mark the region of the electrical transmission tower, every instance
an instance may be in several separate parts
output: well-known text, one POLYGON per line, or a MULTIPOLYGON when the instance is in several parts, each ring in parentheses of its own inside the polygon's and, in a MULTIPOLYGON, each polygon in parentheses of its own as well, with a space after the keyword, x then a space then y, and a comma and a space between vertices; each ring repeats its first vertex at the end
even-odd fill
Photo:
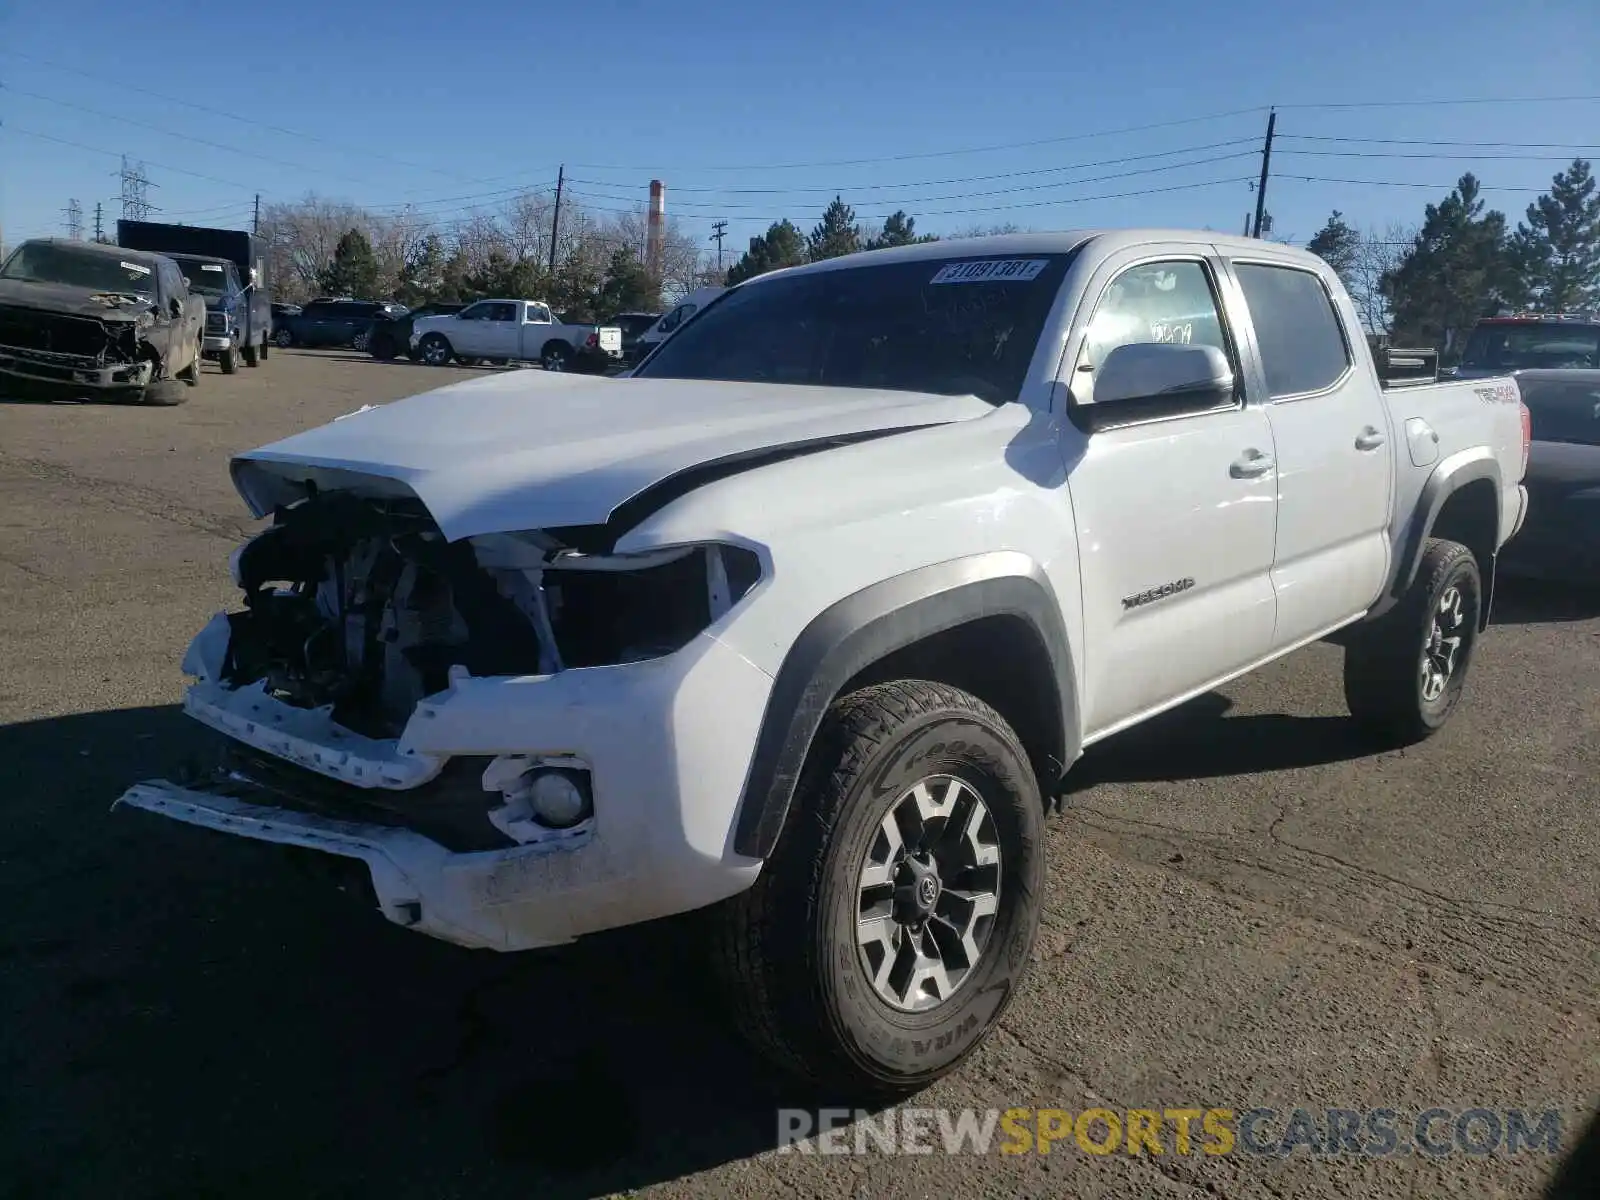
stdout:
POLYGON ((154 207, 147 198, 147 188, 153 186, 147 178, 142 164, 130 164, 125 155, 118 175, 121 181, 121 215, 124 219, 141 220, 147 218, 154 207))
POLYGON ((84 230, 83 225, 83 210, 80 202, 76 198, 70 199, 64 210, 66 230, 69 238, 73 240, 82 240, 84 230))
POLYGON ((95 207, 94 230, 94 242, 104 244, 107 240, 104 235, 103 218, 103 206, 101 202, 97 202, 95 207))

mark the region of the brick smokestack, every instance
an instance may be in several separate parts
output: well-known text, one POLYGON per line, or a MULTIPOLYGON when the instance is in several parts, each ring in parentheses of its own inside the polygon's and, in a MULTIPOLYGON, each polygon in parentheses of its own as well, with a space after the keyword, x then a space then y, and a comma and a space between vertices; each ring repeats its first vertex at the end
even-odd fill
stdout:
POLYGON ((650 198, 647 222, 645 254, 645 264, 652 277, 659 279, 662 271, 662 245, 665 209, 665 184, 657 178, 650 183, 650 198))

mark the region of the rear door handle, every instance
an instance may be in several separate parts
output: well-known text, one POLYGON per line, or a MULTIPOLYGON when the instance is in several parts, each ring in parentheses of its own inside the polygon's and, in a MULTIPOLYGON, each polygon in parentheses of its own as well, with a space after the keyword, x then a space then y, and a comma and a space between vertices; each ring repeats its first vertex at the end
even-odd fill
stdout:
POLYGON ((1385 441, 1384 435, 1375 427, 1369 426, 1362 430, 1355 440, 1355 448, 1360 451, 1370 451, 1383 445, 1385 441))
POLYGON ((1271 457, 1253 449, 1246 452, 1244 456, 1234 462, 1230 468, 1230 475, 1237 479, 1246 479, 1257 478, 1270 472, 1275 467, 1275 460, 1271 457))

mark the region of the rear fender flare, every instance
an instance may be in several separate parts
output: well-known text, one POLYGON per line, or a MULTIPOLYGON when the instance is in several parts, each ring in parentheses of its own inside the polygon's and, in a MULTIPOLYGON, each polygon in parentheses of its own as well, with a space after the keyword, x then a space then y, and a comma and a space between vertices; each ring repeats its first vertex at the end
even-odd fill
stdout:
MULTIPOLYGON (((1471 482, 1485 480, 1493 484, 1498 495, 1501 484, 1501 468, 1488 447, 1474 447, 1449 456, 1438 464, 1424 485, 1417 502, 1415 519, 1408 525, 1396 556, 1396 568, 1390 588, 1369 616, 1376 617, 1387 611, 1406 593, 1415 581, 1427 542, 1435 527, 1440 513, 1449 497, 1471 482)), ((1485 621, 1492 602, 1495 562, 1479 563, 1487 593, 1482 608, 1485 621)))
POLYGON ((738 809, 732 847, 737 854, 765 859, 777 844, 808 750, 827 710, 844 685, 873 663, 927 638, 982 618, 1010 615, 1024 621, 1035 635, 1056 683, 1058 728, 1045 754, 1063 774, 1081 750, 1074 667, 1061 609, 1044 571, 1027 555, 1009 551, 986 553, 927 566, 887 579, 840 599, 815 617, 794 641, 775 676, 738 809))

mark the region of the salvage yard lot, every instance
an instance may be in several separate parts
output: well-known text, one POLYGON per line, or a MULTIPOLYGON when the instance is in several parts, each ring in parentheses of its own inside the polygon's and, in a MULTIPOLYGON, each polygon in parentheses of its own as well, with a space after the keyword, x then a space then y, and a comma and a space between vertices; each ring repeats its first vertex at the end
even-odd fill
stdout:
MULTIPOLYGON (((1330 1196, 1535 1195, 1556 1165, 1546 1156, 1345 1161, 1088 1156, 1065 1142, 1050 1156, 776 1157, 776 1107, 836 1103, 769 1076, 730 1038, 687 949, 692 923, 626 931, 541 956, 499 957, 426 941, 360 910, 281 851, 106 808, 128 781, 174 771, 204 740, 177 711, 182 648, 213 610, 233 603, 225 559, 252 524, 228 482, 227 455, 354 409, 481 373, 283 351, 225 381, 212 366, 186 406, 170 409, 0 403, 0 758, 9 781, 0 831, 0 1078, 0 1175, 6 1196, 546 1197, 642 1190, 659 1196, 1330 1196)), ((1036 966, 1001 1030, 962 1070, 912 1102, 921 1107, 1295 1108, 1563 1108, 1570 1151, 1600 1096, 1600 600, 1570 591, 1508 584, 1457 716, 1437 739, 1406 752, 1372 755, 1352 739, 1343 716, 1336 649, 1318 646, 1089 751, 1049 828, 1050 880, 1036 966)))

